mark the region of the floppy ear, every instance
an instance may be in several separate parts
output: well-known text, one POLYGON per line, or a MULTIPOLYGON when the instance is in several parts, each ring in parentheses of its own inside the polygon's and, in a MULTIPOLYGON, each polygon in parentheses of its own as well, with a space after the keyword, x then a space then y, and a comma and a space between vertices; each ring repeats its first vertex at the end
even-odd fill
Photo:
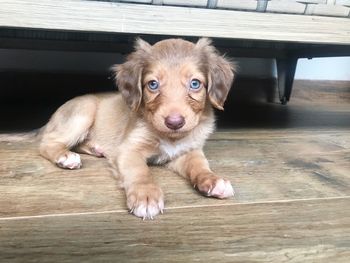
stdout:
POLYGON ((208 88, 208 96, 210 101, 215 108, 222 110, 228 94, 233 82, 236 65, 225 57, 220 55, 217 50, 213 47, 210 39, 204 38, 200 38, 196 44, 196 48, 200 49, 204 54, 207 60, 208 88))
POLYGON ((122 96, 127 104, 133 111, 137 111, 140 106, 142 98, 142 72, 150 53, 151 47, 147 42, 139 38, 135 42, 135 51, 128 56, 126 62, 118 65, 114 65, 111 69, 114 74, 116 81, 117 86, 122 96))

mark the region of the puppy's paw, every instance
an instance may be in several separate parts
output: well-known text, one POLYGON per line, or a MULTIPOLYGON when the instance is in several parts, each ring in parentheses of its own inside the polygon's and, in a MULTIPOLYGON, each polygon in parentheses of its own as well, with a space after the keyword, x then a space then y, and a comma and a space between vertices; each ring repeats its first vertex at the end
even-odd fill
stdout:
POLYGON ((92 147, 91 148, 91 154, 97 157, 104 157, 104 152, 102 148, 100 146, 96 145, 92 147))
POLYGON ((82 164, 81 159, 79 154, 72 152, 68 152, 58 158, 58 161, 56 162, 57 166, 58 166, 65 169, 77 169, 81 168, 82 164))
POLYGON ((83 144, 78 145, 76 148, 73 149, 77 152, 82 153, 83 153, 98 157, 104 157, 104 152, 102 148, 99 145, 91 143, 92 142, 86 142, 83 144))
POLYGON ((159 186, 149 183, 151 184, 136 184, 131 187, 127 192, 127 205, 129 209, 130 213, 132 213, 138 217, 145 219, 153 219, 158 213, 163 213, 164 205, 164 196, 162 191, 159 186))
POLYGON ((227 180, 216 176, 211 174, 208 174, 204 175, 198 177, 196 187, 199 191, 200 192, 205 195, 222 199, 227 198, 234 196, 234 191, 230 181, 227 180))

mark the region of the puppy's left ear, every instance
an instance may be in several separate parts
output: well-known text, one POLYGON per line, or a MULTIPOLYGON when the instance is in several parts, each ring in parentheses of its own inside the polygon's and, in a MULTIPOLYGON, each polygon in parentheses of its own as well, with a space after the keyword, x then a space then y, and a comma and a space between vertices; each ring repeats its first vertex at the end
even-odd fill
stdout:
POLYGON ((115 65, 111 69, 115 77, 117 86, 124 100, 131 110, 136 111, 138 110, 141 104, 142 96, 142 85, 141 81, 143 69, 148 60, 151 47, 149 43, 139 38, 135 41, 135 51, 130 54, 127 59, 123 64, 115 65))
POLYGON ((205 38, 201 38, 196 44, 196 48, 200 49, 204 54, 207 60, 208 80, 208 96, 211 103, 216 109, 222 110, 228 94, 231 88, 233 82, 236 69, 236 65, 231 61, 218 53, 218 52, 212 44, 210 39, 205 38))

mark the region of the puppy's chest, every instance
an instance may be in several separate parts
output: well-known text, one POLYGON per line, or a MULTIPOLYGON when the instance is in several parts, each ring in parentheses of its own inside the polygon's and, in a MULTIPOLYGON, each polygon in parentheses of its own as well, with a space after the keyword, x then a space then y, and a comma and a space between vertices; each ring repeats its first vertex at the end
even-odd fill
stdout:
POLYGON ((148 159, 148 163, 155 164, 163 164, 168 162, 179 156, 184 154, 192 150, 202 148, 205 141, 201 140, 197 140, 184 139, 174 142, 172 142, 164 140, 160 140, 158 148, 158 154, 154 155, 148 159))

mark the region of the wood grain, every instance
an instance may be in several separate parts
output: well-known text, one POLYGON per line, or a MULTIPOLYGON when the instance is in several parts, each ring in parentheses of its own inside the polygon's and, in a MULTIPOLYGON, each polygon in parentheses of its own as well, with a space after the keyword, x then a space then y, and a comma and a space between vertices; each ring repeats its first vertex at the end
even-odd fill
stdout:
MULTIPOLYGON (((106 160, 83 155, 83 170, 69 171, 57 168, 37 154, 37 144, 26 142, 0 142, 0 262, 194 262, 198 261, 235 262, 348 262, 350 257, 350 123, 349 90, 347 85, 340 88, 327 84, 323 86, 311 82, 302 87, 306 92, 296 92, 293 100, 286 107, 270 103, 265 113, 258 109, 253 116, 245 111, 255 104, 238 104, 234 111, 224 111, 231 124, 231 128, 223 129, 213 134, 205 148, 205 152, 214 171, 232 181, 237 195, 228 201, 202 197, 183 179, 161 167, 152 167, 152 173, 165 192, 166 211, 153 221, 143 221, 131 215, 126 211, 124 194, 111 174, 106 160), (232 127, 237 118, 232 114, 241 114, 250 122, 262 121, 261 127, 248 128, 244 125, 232 127)), ((9 117, 18 117, 15 112, 9 117)))
POLYGON ((271 0, 273 1, 268 1, 267 7, 266 11, 269 12, 291 13, 300 14, 304 14, 306 7, 304 3, 300 3, 291 1, 275 1, 271 0))
MULTIPOLYGON (((191 206, 241 203, 296 199, 338 197, 350 195, 350 164, 348 158, 350 154, 350 139, 347 132, 339 131, 286 131, 282 130, 236 131, 230 131, 215 133, 205 148, 206 154, 212 168, 217 174, 224 176, 232 182, 236 191, 235 199, 223 200, 209 199, 201 196, 183 179, 163 167, 153 167, 151 172, 164 190, 166 199, 166 208, 191 206)), ((4 217, 62 213, 120 210, 125 211, 125 199, 123 191, 119 189, 117 180, 111 175, 106 160, 83 155, 83 169, 75 171, 61 170, 37 155, 37 144, 19 143, 0 143, 0 216, 4 217)))
POLYGON ((12 220, 0 220, 0 245, 1 249, 0 260, 4 262, 158 262, 205 262, 210 261, 225 262, 348 262, 350 255, 350 209, 350 197, 328 200, 317 200, 241 205, 234 205, 207 207, 196 207, 167 210, 163 216, 154 221, 142 221, 123 212, 100 214, 49 217, 12 220))
POLYGON ((47 0, 30 1, 26 0, 0 0, 0 27, 9 28, 22 28, 100 32, 186 36, 202 36, 222 38, 281 41, 310 43, 339 44, 350 44, 350 20, 346 18, 339 18, 312 16, 297 15, 275 14, 226 10, 163 6, 104 2, 98 1, 81 1, 63 0, 59 1, 47 0))

